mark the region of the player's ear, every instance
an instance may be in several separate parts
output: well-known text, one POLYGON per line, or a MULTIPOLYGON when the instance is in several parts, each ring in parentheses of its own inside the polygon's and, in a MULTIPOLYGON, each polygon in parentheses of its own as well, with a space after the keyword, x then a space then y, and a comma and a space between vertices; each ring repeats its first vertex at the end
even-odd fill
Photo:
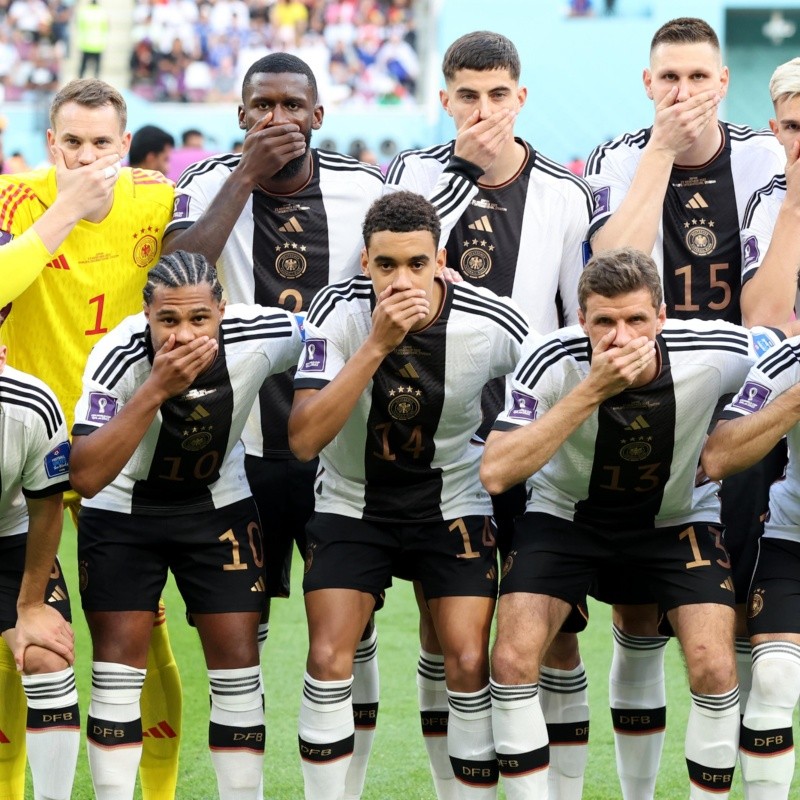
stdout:
POLYGON ((658 312, 657 320, 656 333, 657 334, 661 333, 667 318, 666 313, 666 305, 662 303, 658 312))
POLYGON ((524 105, 526 101, 528 92, 526 87, 519 87, 517 91, 517 97, 520 108, 521 109, 524 105))
POLYGON ((369 260, 366 246, 361 250, 361 266, 362 274, 369 277, 369 260))
POLYGON ((150 314, 150 308, 147 302, 143 300, 142 309, 144 314, 147 321, 149 322, 150 314))
POLYGON ((449 106, 449 97, 448 93, 444 90, 440 90, 439 95, 441 105, 448 115, 452 117, 453 115, 452 111, 449 106))
POLYGON ((321 128, 323 120, 324 114, 324 109, 322 105, 315 105, 313 113, 312 129, 317 130, 321 128))
POLYGON ((128 154, 130 147, 132 136, 131 132, 126 132, 122 138, 122 148, 120 154, 120 159, 124 158, 128 154))
POLYGON ((0 370, 1 372, 6 363, 7 355, 7 346, 3 345, 0 345, 0 370))
POLYGON ((224 317, 226 306, 226 298, 225 300, 224 298, 220 300, 218 308, 220 320, 224 317))
POLYGON ((649 68, 645 68, 643 71, 643 82, 646 94, 649 99, 653 100, 652 81, 652 74, 649 68))
POLYGON ((436 267, 435 272, 436 276, 440 276, 446 264, 446 251, 444 247, 438 250, 436 257, 436 267))
POLYGON ((246 130, 245 110, 243 105, 239 105, 237 115, 238 113, 238 127, 242 130, 246 130))
POLYGON ((729 71, 727 66, 723 66, 720 76, 721 88, 720 93, 723 98, 726 96, 729 84, 729 71))
POLYGON ((586 332, 586 322, 583 310, 579 307, 577 311, 578 320, 580 325, 582 329, 586 332))

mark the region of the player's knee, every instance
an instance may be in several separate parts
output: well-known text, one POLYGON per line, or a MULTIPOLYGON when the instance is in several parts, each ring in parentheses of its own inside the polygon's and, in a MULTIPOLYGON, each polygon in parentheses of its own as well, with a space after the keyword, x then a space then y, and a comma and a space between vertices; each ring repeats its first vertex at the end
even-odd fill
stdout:
POLYGON ((448 687, 457 690, 460 686, 462 691, 476 691, 486 685, 488 678, 488 657, 485 645, 477 643, 464 647, 445 658, 445 670, 448 687))
POLYGON ((491 668, 493 679, 499 684, 518 684, 535 682, 538 678, 538 658, 532 658, 520 652, 518 648, 514 646, 513 642, 498 639, 495 644, 491 659, 491 668))
POLYGON ((347 680, 352 675, 353 659, 353 654, 346 649, 329 640, 322 642, 312 642, 309 652, 307 663, 307 671, 314 678, 318 680, 347 680))
POLYGON ((723 694, 734 688, 737 683, 735 660, 733 654, 722 650, 718 651, 708 648, 699 648, 691 654, 687 651, 686 656, 690 687, 694 693, 712 695, 723 694))
POLYGON ((753 680, 751 697, 757 697, 758 701, 765 706, 794 708, 800 694, 800 664, 792 660, 782 659, 763 658, 758 661, 753 670, 753 680))
POLYGON ((44 674, 62 671, 70 665, 64 658, 49 650, 35 645, 31 645, 26 648, 24 656, 23 671, 26 675, 44 674))

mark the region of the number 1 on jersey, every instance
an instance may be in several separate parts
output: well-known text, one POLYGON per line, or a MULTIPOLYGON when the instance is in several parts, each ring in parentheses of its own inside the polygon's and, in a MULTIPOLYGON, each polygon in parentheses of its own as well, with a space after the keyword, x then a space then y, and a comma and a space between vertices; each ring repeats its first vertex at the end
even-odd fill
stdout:
POLYGON ((97 303, 95 322, 94 328, 85 331, 85 335, 96 335, 108 333, 108 328, 102 326, 102 319, 104 307, 105 295, 102 294, 92 298, 88 301, 90 305, 97 303))

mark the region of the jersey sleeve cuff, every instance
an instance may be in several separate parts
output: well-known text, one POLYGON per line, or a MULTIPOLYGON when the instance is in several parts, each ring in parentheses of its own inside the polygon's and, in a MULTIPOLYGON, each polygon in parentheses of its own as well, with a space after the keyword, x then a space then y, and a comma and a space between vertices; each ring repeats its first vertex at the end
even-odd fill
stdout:
POLYGON ((493 426, 492 425, 492 430, 501 431, 506 431, 515 430, 521 427, 519 424, 505 420, 496 420, 493 426))
POLYGON ((75 423, 72 428, 71 432, 71 436, 79 436, 88 435, 99 429, 100 426, 96 426, 83 423, 75 423))
POLYGON ((194 224, 195 220, 176 220, 168 223, 164 231, 165 236, 175 231, 186 229, 190 227, 194 224))
POLYGON ((294 390, 307 389, 321 389, 328 385, 331 382, 327 379, 304 377, 297 378, 297 376, 294 381, 294 390))
POLYGON ((480 177, 484 174, 484 170, 474 163, 453 154, 444 171, 456 174, 464 177, 473 183, 477 183, 480 177))
POLYGON ((65 492, 70 490, 71 486, 68 480, 66 481, 60 482, 39 490, 25 489, 23 486, 22 493, 26 498, 35 499, 41 499, 65 492))

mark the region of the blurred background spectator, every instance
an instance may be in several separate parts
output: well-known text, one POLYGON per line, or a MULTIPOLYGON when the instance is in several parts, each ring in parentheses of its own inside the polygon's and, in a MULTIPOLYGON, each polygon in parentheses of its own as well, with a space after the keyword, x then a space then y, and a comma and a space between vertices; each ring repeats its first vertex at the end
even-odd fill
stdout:
POLYGON ((83 79, 91 63, 95 78, 99 78, 101 70, 101 59, 108 42, 109 21, 107 11, 99 5, 98 0, 89 0, 89 2, 81 6, 77 12, 76 22, 77 46, 81 56, 79 71, 79 77, 83 79))
POLYGON ((151 125, 145 125, 137 130, 133 135, 129 152, 129 166, 160 171, 165 175, 169 173, 172 154, 175 146, 175 141, 172 135, 157 126, 151 125))

